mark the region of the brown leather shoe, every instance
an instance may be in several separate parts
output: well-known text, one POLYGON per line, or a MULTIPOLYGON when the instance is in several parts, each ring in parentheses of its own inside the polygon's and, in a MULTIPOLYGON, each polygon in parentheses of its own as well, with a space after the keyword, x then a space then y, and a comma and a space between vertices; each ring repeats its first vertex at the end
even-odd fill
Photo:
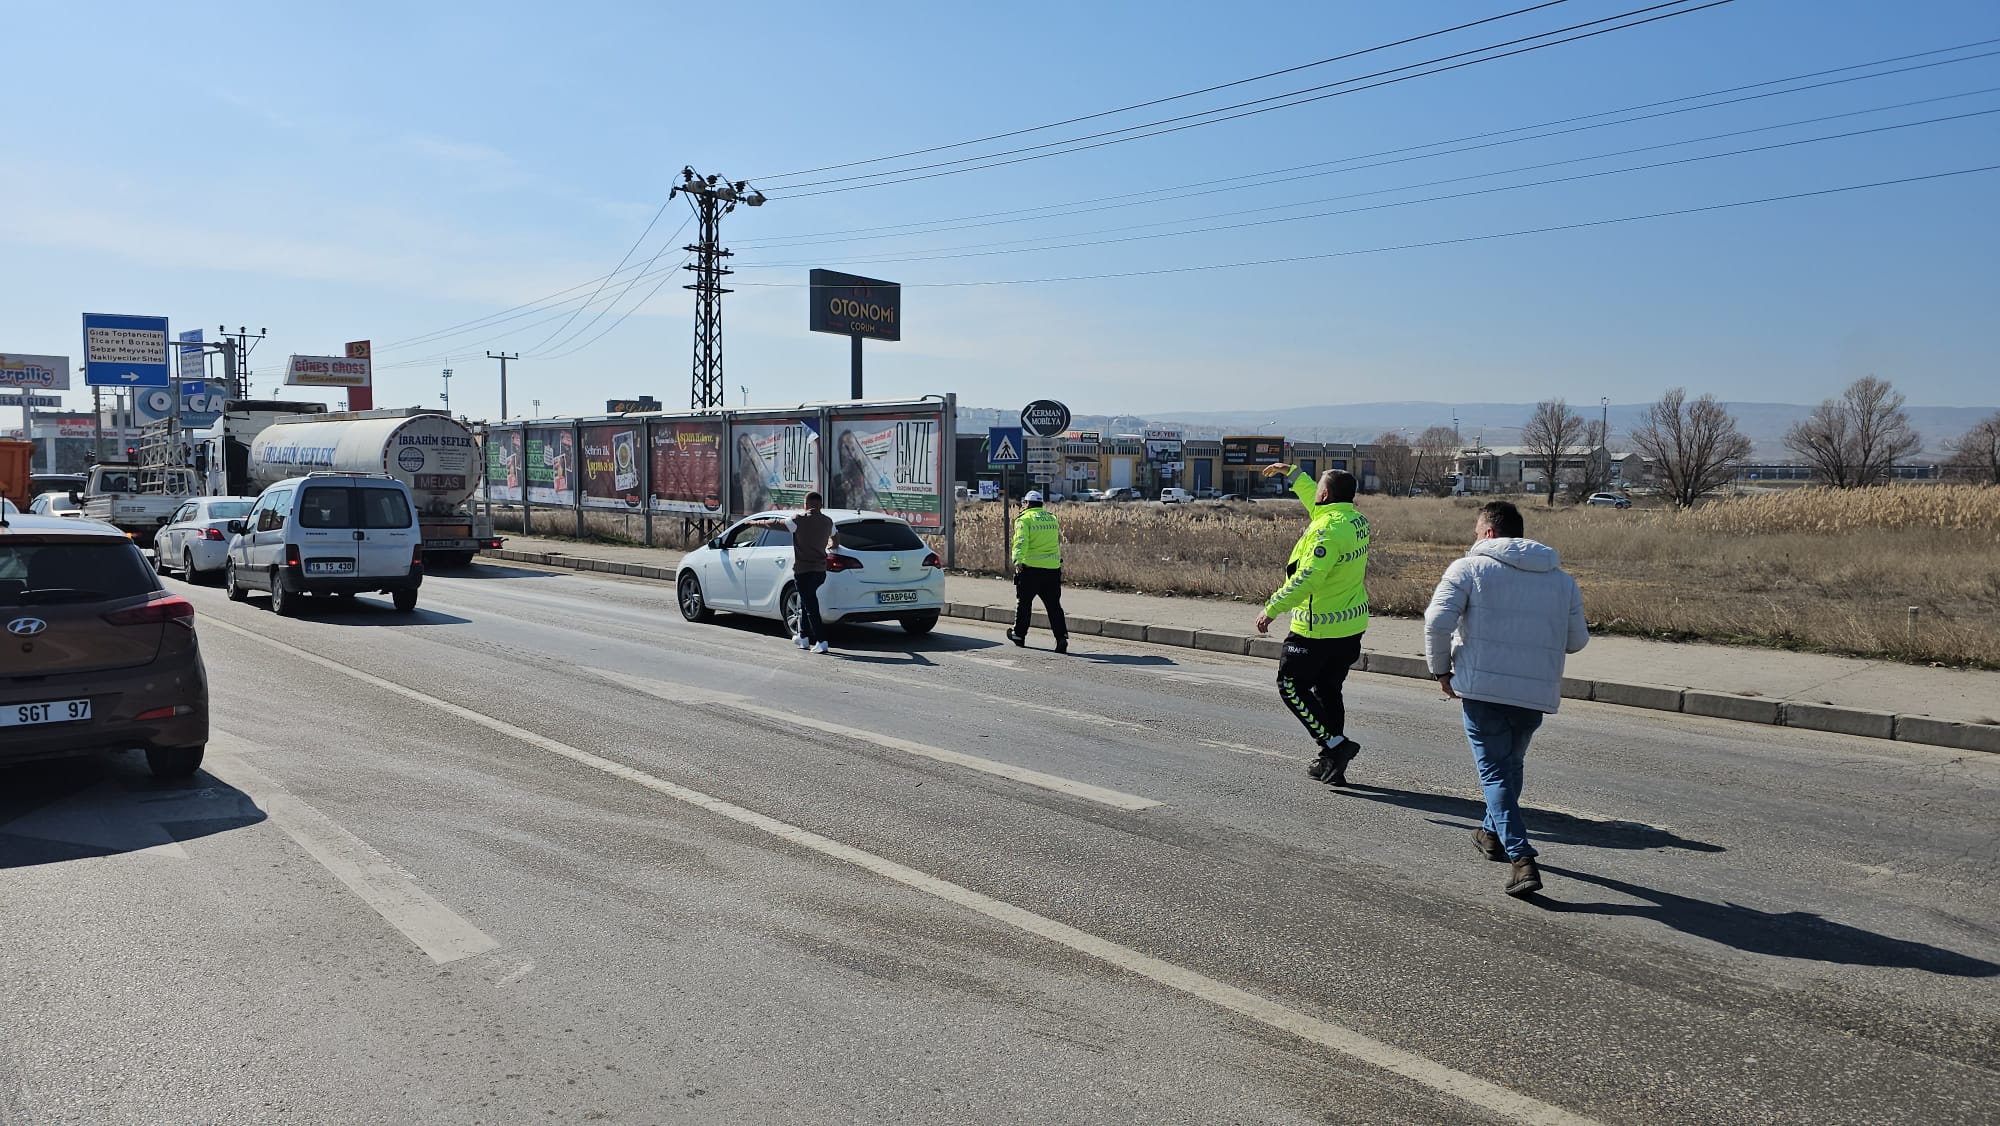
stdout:
POLYGON ((1508 880, 1505 886, 1505 894, 1516 897, 1525 896, 1541 890, 1543 885, 1540 877, 1538 865, 1533 857, 1522 857, 1513 860, 1508 880))
POLYGON ((1505 850, 1495 835, 1481 827, 1474 830, 1473 838, 1476 849, 1489 861, 1504 862, 1508 860, 1505 850))

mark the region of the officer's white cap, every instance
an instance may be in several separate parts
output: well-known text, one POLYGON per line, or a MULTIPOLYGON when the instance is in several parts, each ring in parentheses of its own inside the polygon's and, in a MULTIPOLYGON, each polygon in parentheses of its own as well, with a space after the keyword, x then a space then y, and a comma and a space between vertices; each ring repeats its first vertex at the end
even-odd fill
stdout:
POLYGON ((1030 490, 1024 497, 1024 502, 1031 503, 1041 503, 1045 500, 1040 490, 1030 490))

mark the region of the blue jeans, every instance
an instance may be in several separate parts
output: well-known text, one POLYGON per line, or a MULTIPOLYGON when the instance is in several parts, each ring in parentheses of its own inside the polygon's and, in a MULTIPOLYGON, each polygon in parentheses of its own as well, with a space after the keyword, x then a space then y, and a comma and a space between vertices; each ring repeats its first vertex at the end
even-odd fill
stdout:
POLYGON ((1543 720, 1542 712, 1511 705, 1463 699, 1464 725, 1484 789, 1486 812, 1483 827, 1497 837, 1509 858, 1516 859, 1538 855, 1527 838, 1518 805, 1523 783, 1524 761, 1531 737, 1543 720))
POLYGON ((825 631, 820 615, 818 592, 826 580, 826 573, 822 571, 795 572, 795 583, 799 594, 801 614, 801 635, 810 643, 816 643, 826 640, 825 631))

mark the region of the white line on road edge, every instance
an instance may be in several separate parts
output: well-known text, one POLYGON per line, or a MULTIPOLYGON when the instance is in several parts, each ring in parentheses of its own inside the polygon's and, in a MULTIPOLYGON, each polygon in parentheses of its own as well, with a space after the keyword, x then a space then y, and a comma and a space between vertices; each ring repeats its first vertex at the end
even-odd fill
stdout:
POLYGON ((593 668, 591 674, 672 702, 711 704, 832 735, 962 767, 1128 811, 1137 811, 1161 805, 1158 801, 966 753, 949 750, 762 705, 746 697, 724 693, 716 693, 593 668))
POLYGON ((1315 1018, 1258 995, 879 856, 452 703, 210 617, 207 623, 383 690, 430 706, 518 741, 933 896, 1289 1034, 1389 1072, 1511 1120, 1535 1126, 1599 1126, 1592 1120, 1325 1020, 1315 1018))
MULTIPOLYGON (((206 769, 249 796, 297 844, 438 965, 499 948, 500 944, 425 892, 381 854, 315 808, 297 798, 235 754, 227 751, 210 757, 206 769)), ((211 751, 221 740, 248 746, 246 741, 212 731, 211 751)))

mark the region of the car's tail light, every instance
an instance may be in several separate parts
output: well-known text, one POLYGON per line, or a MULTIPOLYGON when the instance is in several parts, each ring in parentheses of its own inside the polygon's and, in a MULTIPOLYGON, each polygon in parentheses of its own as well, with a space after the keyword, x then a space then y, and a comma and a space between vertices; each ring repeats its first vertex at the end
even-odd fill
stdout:
POLYGON ((423 562, 423 548, 421 544, 413 546, 411 560, 411 568, 418 568, 422 566, 423 562))
POLYGON ((921 565, 926 568, 942 568, 942 559, 934 552, 928 552, 921 565))
POLYGON ((286 547, 285 564, 288 569, 297 570, 302 569, 302 560, 299 545, 289 543, 286 547))
POLYGON ((190 705, 183 704, 156 708, 136 715, 134 719, 139 721, 165 719, 191 714, 196 710, 190 705))
POLYGON ((213 527, 209 527, 204 530, 201 538, 205 540, 218 541, 222 541, 225 537, 221 530, 213 527))
POLYGON ((105 614, 103 618, 107 623, 118 626, 155 625, 173 623, 189 629, 193 629, 194 607, 187 599, 164 591, 155 593, 150 601, 142 605, 105 614))
POLYGON ((502 540, 498 539, 492 539, 485 543, 486 549, 493 550, 499 550, 502 546, 502 540))
POLYGON ((839 572, 864 569, 861 561, 851 556, 828 553, 826 557, 826 567, 829 572, 839 572))

